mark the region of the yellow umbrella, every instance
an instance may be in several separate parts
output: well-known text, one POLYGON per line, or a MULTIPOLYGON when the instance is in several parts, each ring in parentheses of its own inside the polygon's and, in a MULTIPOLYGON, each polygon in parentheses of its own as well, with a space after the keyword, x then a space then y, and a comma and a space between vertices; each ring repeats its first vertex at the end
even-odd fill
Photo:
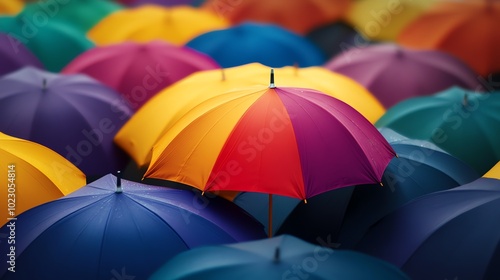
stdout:
POLYGON ((21 0, 3 0, 5 1, 0 1, 0 15, 15 15, 19 13, 23 8, 25 3, 21 0))
POLYGON ((401 0, 397 1, 391 0, 358 0, 353 2, 345 17, 348 22, 355 26, 356 30, 368 38, 375 40, 390 41, 394 41, 403 28, 425 11, 437 0, 401 0))
POLYGON ((182 45, 200 34, 217 29, 221 29, 229 27, 229 23, 225 20, 210 11, 193 7, 183 6, 166 7, 154 5, 144 5, 138 7, 121 10, 111 14, 98 23, 87 33, 88 37, 98 45, 106 45, 124 42, 125 41, 132 41, 141 43, 156 40, 164 40, 177 45, 182 45))
MULTIPOLYGON (((256 63, 221 70, 212 70, 197 72, 161 91, 146 103, 121 129, 115 137, 115 142, 132 157, 138 166, 143 166, 150 162, 152 147, 161 136, 187 112, 205 100, 215 97, 229 90, 245 86, 258 85, 265 85, 269 78, 269 67, 256 63)), ((350 78, 333 72, 321 67, 298 68, 294 67, 275 68, 275 73, 279 86, 311 88, 328 94, 348 104, 359 112, 372 123, 384 114, 385 109, 375 97, 362 86, 350 78)))
POLYGON ((487 173, 482 176, 482 177, 487 178, 499 179, 500 181, 500 162, 498 162, 495 166, 490 169, 487 173))
POLYGON ((3 183, 0 191, 1 223, 5 223, 7 218, 11 218, 35 206, 54 200, 70 193, 85 185, 86 181, 85 175, 69 161, 54 151, 42 145, 26 140, 10 136, 0 133, 0 165, 3 170, 5 185, 3 183))

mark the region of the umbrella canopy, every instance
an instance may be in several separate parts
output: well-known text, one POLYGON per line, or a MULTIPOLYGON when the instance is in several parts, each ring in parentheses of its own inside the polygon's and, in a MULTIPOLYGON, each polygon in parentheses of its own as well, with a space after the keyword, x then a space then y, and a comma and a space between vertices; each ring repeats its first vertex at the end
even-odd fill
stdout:
POLYGON ((461 61, 446 53, 438 51, 408 49, 391 43, 367 46, 361 50, 355 48, 349 50, 345 53, 333 58, 324 65, 331 70, 350 77, 362 84, 379 99, 382 104, 387 108, 391 107, 400 102, 409 98, 426 95, 430 95, 453 86, 459 86, 471 90, 482 89, 481 83, 477 78, 477 74, 461 61))
POLYGON ((114 13, 105 18, 92 28, 87 34, 97 45, 108 45, 127 41, 142 42, 148 42, 154 40, 164 40, 177 45, 182 45, 196 36, 215 29, 221 29, 229 26, 228 22, 214 14, 208 11, 193 7, 185 6, 166 7, 154 5, 145 5, 137 7, 123 10, 114 13))
POLYGON ((490 178, 499 179, 500 181, 500 160, 497 164, 486 173, 482 176, 486 178, 490 178))
POLYGON ((417 1, 409 0, 400 0, 396 1, 390 0, 358 0, 352 1, 352 5, 346 14, 345 19, 367 38, 374 40, 387 41, 394 41, 403 29, 409 24, 435 4, 439 0, 421 0, 417 1))
POLYGON ((86 181, 85 175, 77 168, 62 156, 46 147, 36 143, 4 134, 0 132, 0 164, 7 169, 8 185, 0 189, 0 193, 4 198, 1 205, 2 209, 1 215, 2 223, 6 222, 8 218, 12 218, 31 208, 46 202, 54 200, 70 193, 85 185, 86 181), (13 203, 14 207, 10 207, 8 203, 13 203))
POLYGON ((496 28, 500 25, 500 2, 488 0, 470 0, 468 1, 443 1, 435 5, 405 28, 401 32, 397 39, 399 43, 405 46, 421 49, 433 49, 447 52, 463 60, 473 69, 480 74, 485 76, 492 73, 500 71, 500 57, 497 52, 500 47, 500 36, 492 36, 495 32, 496 28))
POLYGON ((496 164, 500 159, 500 134, 500 95, 493 93, 479 93, 466 90, 454 87, 431 96, 414 98, 404 101, 390 109, 376 122, 376 126, 390 128, 410 138, 429 140, 446 151, 459 158, 474 168, 479 174, 483 174, 496 164))
MULTIPOLYGON (((220 198, 208 198, 191 191, 174 190, 163 187, 149 186, 124 180, 119 183, 114 175, 107 175, 96 181, 67 196, 32 209, 20 215, 15 222, 16 228, 15 274, 7 271, 8 263, 4 261, 0 266, 1 279, 112 279, 120 271, 139 279, 146 279, 166 261, 181 252, 199 246, 214 245, 254 240, 265 237, 262 226, 236 206, 220 198)), ((1 242, 0 249, 9 251, 7 242, 1 242)), ((9 233, 8 225, 0 228, 0 233, 9 233)))
POLYGON ((212 58, 185 47, 176 46, 164 41, 153 41, 148 43, 127 42, 108 46, 96 47, 80 55, 65 67, 61 72, 67 74, 82 73, 92 77, 120 92, 131 105, 135 111, 158 92, 168 86, 195 72, 205 70, 221 68, 212 58))
POLYGON ((500 180, 481 178, 470 183, 460 187, 423 196, 403 206, 374 225, 362 240, 357 249, 361 251, 390 262, 398 266, 413 279, 498 279, 500 275, 500 266, 498 266, 498 256, 500 256, 500 222, 500 214, 498 210, 500 206, 500 180))
POLYGON ((34 19, 43 15, 51 21, 60 21, 62 24, 71 26, 80 32, 85 33, 106 16, 116 11, 123 10, 123 6, 114 1, 90 0, 72 0, 70 1, 33 1, 24 7, 23 14, 27 17, 34 19))
MULTIPOLYGON (((131 118, 116 135, 115 142, 130 155, 139 166, 143 166, 150 162, 152 147, 164 133, 170 129, 182 116, 202 102, 223 94, 231 89, 258 84, 265 85, 264 81, 268 81, 269 67, 254 63, 222 70, 212 70, 195 73, 160 92, 147 103, 138 111, 131 118)), ((385 111, 383 107, 365 88, 346 76, 340 75, 319 67, 300 68, 292 67, 284 67, 274 70, 279 80, 278 85, 311 88, 321 91, 343 101, 365 116, 373 124, 385 111)))
POLYGON ((361 253, 350 251, 335 251, 329 248, 317 246, 289 235, 281 235, 273 238, 239 243, 197 248, 180 254, 169 261, 153 274, 150 280, 185 279, 260 279, 264 280, 279 279, 309 279, 313 280, 326 279, 371 279, 375 277, 379 279, 408 279, 408 277, 393 265, 361 253))
POLYGON ((88 176, 101 176, 114 170, 118 170, 125 164, 127 157, 113 142, 114 135, 129 118, 132 112, 128 105, 122 101, 118 93, 96 81, 84 75, 63 75, 46 72, 32 67, 26 67, 0 78, 0 131, 10 135, 39 143, 52 149, 65 157, 88 176))
POLYGON ((238 89, 225 93, 201 103, 186 114, 163 135, 153 148, 151 162, 145 176, 179 182, 195 187, 204 191, 217 191, 226 190, 258 192, 281 195, 305 199, 329 190, 354 184, 379 183, 383 172, 389 162, 395 155, 394 151, 372 124, 358 112, 344 102, 312 89, 298 88, 274 87, 274 80, 272 76, 271 86, 257 86, 238 89))
POLYGON ((11 0, 9 1, 1 1, 0 4, 0 15, 14 15, 18 13, 23 9, 24 3, 22 0, 11 0))
POLYGON ((223 29, 215 30, 199 35, 186 43, 187 46, 204 53, 212 57, 224 68, 237 66, 257 62, 272 67, 281 67, 295 65, 302 67, 322 65, 325 61, 325 56, 318 47, 305 38, 276 25, 246 22, 241 24, 223 29))
POLYGON ((94 44, 83 35, 75 28, 59 21, 50 21, 48 15, 39 12, 40 18, 31 16, 28 12, 22 12, 14 17, 0 17, 0 31, 8 34, 16 39, 34 53, 37 58, 41 61, 46 69, 53 72, 58 72, 68 63, 78 55, 94 46, 94 44), (41 25, 40 21, 45 23, 41 25))
POLYGON ((276 0, 272 1, 258 0, 232 1, 230 0, 207 0, 202 7, 216 13, 220 16, 226 18, 234 24, 238 24, 249 21, 264 23, 269 23, 279 25, 295 33, 304 34, 312 29, 321 25, 338 19, 345 14, 351 2, 350 0, 321 0, 317 1, 285 0, 276 0))
POLYGON ((25 66, 31 66, 39 68, 43 68, 43 65, 35 55, 21 43, 16 39, 4 33, 0 33, 0 61, 3 61, 0 65, 0 76, 4 75, 19 69, 25 66))
POLYGON ((390 143, 399 156, 389 163, 382 178, 383 187, 372 185, 360 185, 328 192, 310 199, 308 205, 300 204, 290 213, 277 233, 293 234, 307 241, 317 243, 318 236, 338 244, 339 248, 346 249, 353 249, 366 233, 377 221, 406 203, 425 194, 450 189, 470 182, 480 177, 478 173, 468 165, 449 154, 411 144, 390 143))

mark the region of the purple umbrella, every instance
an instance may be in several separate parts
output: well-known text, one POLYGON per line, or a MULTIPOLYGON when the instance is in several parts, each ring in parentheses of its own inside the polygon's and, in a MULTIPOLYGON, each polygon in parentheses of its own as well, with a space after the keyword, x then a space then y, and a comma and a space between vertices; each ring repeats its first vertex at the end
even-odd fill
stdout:
POLYGON ((363 85, 378 98, 381 103, 387 108, 391 107, 397 103, 408 98, 433 94, 453 86, 459 86, 466 89, 479 90, 483 88, 476 73, 463 62, 454 56, 443 52, 431 50, 412 50, 393 44, 387 43, 385 44, 372 45, 361 49, 353 48, 329 60, 324 66, 333 71, 343 74, 352 78, 363 85))
POLYGON ((84 75, 61 75, 44 71, 31 67, 26 67, 0 78, 0 130, 7 134, 36 142, 48 147, 64 156, 81 170, 89 177, 101 176, 110 172, 121 169, 126 163, 127 157, 124 152, 114 145, 113 140, 114 135, 130 117, 132 113, 129 105, 123 101, 118 93, 93 79, 84 75))
POLYGON ((5 33, 0 33, 0 76, 13 72, 25 66, 31 66, 42 69, 44 68, 42 64, 34 54, 21 43, 21 42, 5 33))
MULTIPOLYGON (((13 223, 16 227, 15 244, 15 274, 6 270, 11 265, 3 260, 0 265, 0 279, 68 279, 77 280, 100 279, 146 279, 164 263, 172 257, 191 248, 208 245, 218 245, 266 238, 262 226, 245 212, 230 202, 218 197, 209 198, 201 196, 198 191, 177 190, 116 179, 114 175, 107 175, 67 196, 31 209, 19 215, 13 223)), ((0 250, 6 254, 10 251, 9 244, 1 241, 0 250)), ((0 234, 8 234, 11 229, 7 226, 0 228, 0 234)))

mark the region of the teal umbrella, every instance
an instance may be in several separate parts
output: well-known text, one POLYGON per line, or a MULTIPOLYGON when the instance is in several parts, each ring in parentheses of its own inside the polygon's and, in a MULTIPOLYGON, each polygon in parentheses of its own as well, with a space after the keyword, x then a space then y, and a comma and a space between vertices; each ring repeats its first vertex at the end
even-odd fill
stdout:
POLYGON ((124 6, 113 1, 107 0, 73 0, 69 1, 38 1, 26 4, 23 10, 23 13, 31 18, 41 17, 46 16, 51 21, 60 21, 65 24, 77 28, 80 32, 85 33, 106 16, 118 10, 124 9, 124 6))
POLYGON ((200 279, 209 280, 232 279, 243 280, 306 279, 310 280, 329 279, 343 280, 350 279, 382 279, 387 280, 410 279, 393 265, 361 253, 345 250, 333 250, 329 248, 311 244, 290 235, 282 235, 272 238, 215 246, 198 247, 181 253, 171 259, 148 279, 153 280, 177 280, 200 279))
MULTIPOLYGON (((43 64, 47 70, 54 72, 58 72, 67 64, 79 54, 95 46, 87 37, 76 29, 60 21, 53 20, 47 15, 42 13, 32 14, 25 11, 13 17, 0 17, 0 32, 6 33, 16 39, 30 50, 43 64)), ((12 48, 18 48, 20 45, 13 44, 12 48)))
POLYGON ((430 96, 412 98, 399 103, 387 111, 375 124, 379 128, 384 127, 389 128, 409 138, 427 140, 432 142, 444 150, 465 162, 482 175, 500 160, 500 96, 499 92, 482 93, 470 91, 457 87, 453 87, 430 96))

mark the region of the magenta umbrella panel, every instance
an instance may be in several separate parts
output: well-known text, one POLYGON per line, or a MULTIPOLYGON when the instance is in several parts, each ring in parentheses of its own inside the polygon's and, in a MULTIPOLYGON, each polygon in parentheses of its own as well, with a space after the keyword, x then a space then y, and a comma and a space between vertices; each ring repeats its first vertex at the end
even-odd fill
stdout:
POLYGON ((88 176, 100 176, 122 168, 128 160, 126 154, 113 143, 113 136, 131 116, 132 110, 115 91, 84 75, 60 75, 30 67, 26 67, 0 78, 0 131, 9 135, 33 141, 48 147, 62 155, 74 164, 88 176))

